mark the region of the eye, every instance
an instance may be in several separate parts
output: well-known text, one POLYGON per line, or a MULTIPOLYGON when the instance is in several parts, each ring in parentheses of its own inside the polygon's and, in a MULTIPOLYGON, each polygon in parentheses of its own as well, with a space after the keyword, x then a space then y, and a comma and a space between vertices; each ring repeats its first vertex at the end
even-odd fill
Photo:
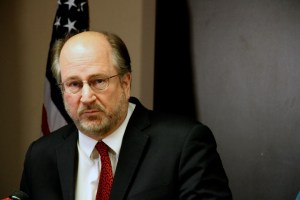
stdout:
POLYGON ((100 85, 104 83, 105 83, 105 79, 97 78, 98 79, 94 79, 93 82, 92 80, 93 84, 100 85))
POLYGON ((78 88, 81 88, 82 86, 82 82, 77 80, 72 80, 67 82, 66 83, 66 87, 71 88, 76 88, 74 89, 78 88))
POLYGON ((92 86, 93 87, 96 89, 101 90, 105 88, 107 84, 107 79, 100 78, 96 78, 91 80, 90 79, 90 83, 92 86))
POLYGON ((94 86, 98 88, 99 87, 101 87, 106 84, 106 79, 100 78, 96 78, 90 81, 90 83, 94 86))

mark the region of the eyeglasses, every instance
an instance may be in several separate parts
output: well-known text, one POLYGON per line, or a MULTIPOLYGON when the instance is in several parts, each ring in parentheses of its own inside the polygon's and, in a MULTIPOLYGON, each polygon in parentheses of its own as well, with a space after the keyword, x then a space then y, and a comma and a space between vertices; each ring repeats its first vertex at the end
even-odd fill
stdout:
POLYGON ((87 83, 92 90, 97 93, 102 91, 106 89, 109 85, 109 79, 119 76, 121 74, 118 74, 108 77, 105 78, 97 76, 90 79, 86 81, 76 80, 77 79, 72 80, 68 80, 59 84, 58 84, 63 92, 75 94, 82 90, 84 83, 87 83))

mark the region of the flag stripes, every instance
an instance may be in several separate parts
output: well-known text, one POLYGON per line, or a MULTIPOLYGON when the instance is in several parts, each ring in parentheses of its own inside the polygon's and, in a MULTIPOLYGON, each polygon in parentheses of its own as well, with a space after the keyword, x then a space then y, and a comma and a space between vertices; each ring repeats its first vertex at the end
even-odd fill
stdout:
POLYGON ((47 62, 46 73, 46 77, 44 85, 44 101, 42 111, 42 126, 41 128, 43 135, 46 135, 72 121, 71 120, 64 108, 62 97, 59 87, 57 85, 56 81, 52 75, 51 68, 51 49, 56 40, 63 39, 67 35, 71 33, 76 33, 88 30, 89 28, 89 17, 88 0, 58 0, 57 2, 58 6, 55 17, 53 25, 52 36, 49 49, 47 62))

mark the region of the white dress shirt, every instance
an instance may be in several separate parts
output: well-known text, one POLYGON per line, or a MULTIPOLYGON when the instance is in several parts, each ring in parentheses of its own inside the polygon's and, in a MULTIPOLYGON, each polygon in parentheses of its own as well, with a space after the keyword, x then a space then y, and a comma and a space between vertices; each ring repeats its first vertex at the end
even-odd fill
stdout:
MULTIPOLYGON (((78 166, 76 186, 75 193, 75 200, 95 200, 96 196, 101 168, 101 160, 98 152, 95 148, 97 141, 85 135, 79 131, 79 136, 77 145, 78 151, 78 166)), ((127 115, 125 119, 119 128, 111 134, 102 140, 109 148, 109 156, 111 161, 113 174, 115 174, 115 172, 119 156, 119 154, 123 138, 128 122, 135 108, 135 104, 129 103, 127 115)))

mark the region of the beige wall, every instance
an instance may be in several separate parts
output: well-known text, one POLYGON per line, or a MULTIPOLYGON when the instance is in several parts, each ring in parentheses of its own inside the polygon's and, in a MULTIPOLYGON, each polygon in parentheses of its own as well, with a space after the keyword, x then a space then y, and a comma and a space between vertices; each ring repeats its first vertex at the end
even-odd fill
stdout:
MULTIPOLYGON (((4 197, 14 190, 18 188, 25 153, 29 144, 40 136, 41 110, 42 106, 44 77, 47 54, 52 31, 52 25, 56 9, 56 0, 50 0, 45 1, 36 0, 13 0, 9 1, 1 1, 0 4, 1 11, 0 16, 0 34, 1 38, 0 53, 1 68, 0 79, 1 104, 0 117, 1 128, 0 141, 1 150, 0 153, 1 164, 0 177, 0 197, 4 197)), ((114 32, 123 38, 128 47, 132 58, 133 72, 134 77, 132 91, 132 95, 138 97, 148 107, 152 108, 153 84, 154 46, 154 36, 155 0, 147 1, 130 0, 124 1, 111 0, 107 1, 102 0, 90 0, 90 21, 92 30, 105 30, 114 32)))

